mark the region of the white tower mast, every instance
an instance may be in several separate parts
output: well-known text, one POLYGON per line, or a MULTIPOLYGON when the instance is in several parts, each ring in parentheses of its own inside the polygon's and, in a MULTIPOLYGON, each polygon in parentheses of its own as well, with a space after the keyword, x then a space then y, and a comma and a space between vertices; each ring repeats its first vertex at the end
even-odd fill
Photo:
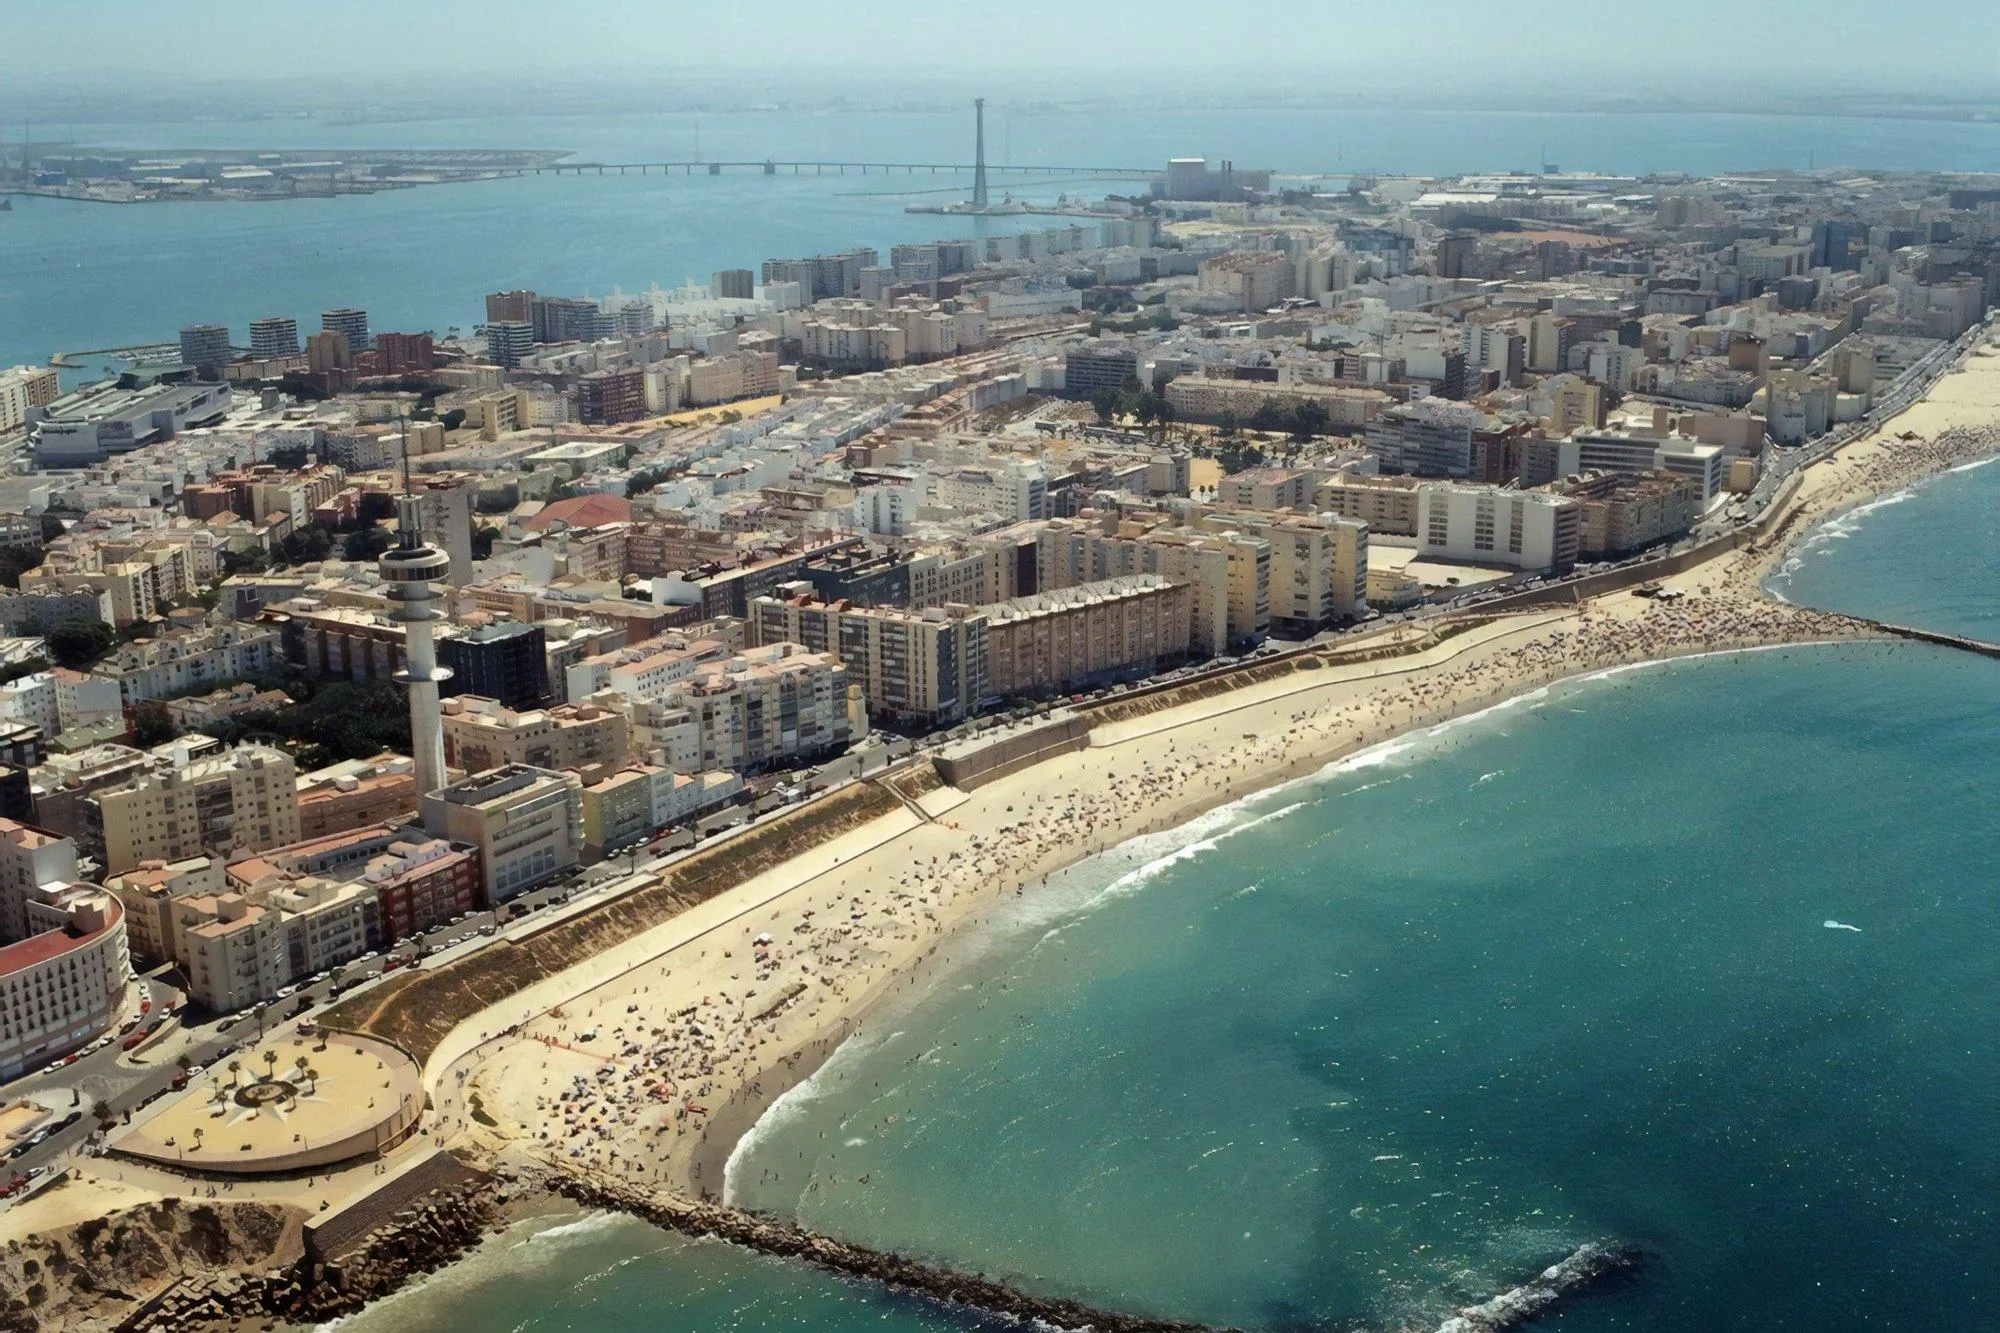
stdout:
POLYGON ((422 498, 408 493, 397 497, 399 544, 381 555, 377 566, 394 606, 390 617, 405 627, 406 666, 393 677, 408 688, 416 785, 420 797, 446 785, 439 684, 452 677, 452 670, 437 666, 431 623, 444 617, 431 604, 440 598, 433 584, 448 577, 450 559, 446 553, 421 541, 422 498))

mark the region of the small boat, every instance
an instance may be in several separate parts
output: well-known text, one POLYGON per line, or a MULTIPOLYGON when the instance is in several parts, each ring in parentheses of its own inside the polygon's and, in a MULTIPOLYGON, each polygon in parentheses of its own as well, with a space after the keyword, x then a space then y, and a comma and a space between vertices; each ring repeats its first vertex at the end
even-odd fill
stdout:
POLYGON ((13 205, 11 197, 0 197, 0 211, 13 211, 13 205))

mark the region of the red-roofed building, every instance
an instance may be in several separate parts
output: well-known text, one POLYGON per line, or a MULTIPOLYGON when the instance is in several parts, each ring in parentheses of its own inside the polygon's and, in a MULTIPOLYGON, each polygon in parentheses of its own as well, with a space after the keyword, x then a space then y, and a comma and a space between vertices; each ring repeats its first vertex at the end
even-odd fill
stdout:
POLYGON ((632 504, 628 499, 608 494, 596 493, 554 502, 547 505, 521 525, 529 532, 543 532, 558 522, 572 528, 590 528, 612 523, 630 522, 632 518, 632 504))

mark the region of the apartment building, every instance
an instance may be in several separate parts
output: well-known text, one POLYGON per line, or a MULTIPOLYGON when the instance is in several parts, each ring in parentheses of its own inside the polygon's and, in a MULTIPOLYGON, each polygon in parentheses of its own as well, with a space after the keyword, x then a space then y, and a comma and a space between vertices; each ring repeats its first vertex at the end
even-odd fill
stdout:
POLYGON ((0 684, 0 718, 35 727, 47 738, 57 737, 62 729, 58 703, 57 684, 53 673, 45 671, 30 674, 0 684))
POLYGON ((814 601, 810 583, 785 584, 782 597, 759 597, 751 604, 751 639, 756 646, 789 642, 804 645, 810 652, 831 654, 861 687, 872 719, 925 728, 950 725, 970 715, 986 692, 985 620, 964 607, 928 608, 918 613, 891 608, 860 608, 814 601))
POLYGON ((653 643, 586 658, 567 669, 565 685, 569 699, 582 700, 600 690, 611 689, 631 699, 658 699, 672 686, 691 678, 707 665, 730 657, 730 647, 718 639, 698 639, 653 643))
POLYGON ((303 841, 232 862, 227 869, 231 890, 254 897, 290 883, 317 881, 361 886, 375 898, 374 914, 382 941, 391 942, 431 929, 475 908, 480 898, 480 875, 476 851, 433 837, 417 825, 393 820, 303 841))
POLYGON ((684 710, 697 729, 699 770, 750 771, 841 751, 867 731, 866 714, 858 697, 850 698, 850 673, 832 653, 806 651, 792 642, 771 642, 711 665, 694 677, 667 690, 661 702, 684 710))
POLYGON ((578 780, 572 776, 515 763, 469 777, 423 797, 423 826, 434 836, 474 847, 480 855, 482 901, 496 905, 545 882, 579 861, 583 846, 581 800, 578 780))
POLYGON ((1352 473, 1340 473, 1319 481, 1313 489, 1311 504, 1312 509, 1365 524, 1372 534, 1414 536, 1417 529, 1417 479, 1405 477, 1383 477, 1352 473))
POLYGON ((1583 513, 1577 501, 1545 492, 1469 484, 1431 483, 1419 488, 1419 551, 1423 558, 1461 561, 1481 565, 1507 565, 1522 569, 1562 574, 1571 570, 1579 553, 1583 513))
POLYGON ((170 862, 148 861, 122 874, 108 877, 104 886, 123 903, 131 956, 149 966, 177 961, 178 934, 175 924, 176 903, 186 897, 224 893, 226 883, 222 858, 202 856, 170 862))
POLYGON ((32 584, 22 591, 0 591, 0 631, 10 635, 43 635, 59 627, 79 621, 115 624, 111 595, 107 589, 83 587, 72 590, 46 586, 38 587, 32 584))
POLYGON ((29 409, 50 406, 60 395, 58 371, 53 367, 24 366, 0 370, 0 432, 11 431, 27 423, 29 409))
POLYGON ((148 860, 175 861, 199 855, 253 850, 298 841, 299 819, 295 766, 289 756, 269 746, 245 745, 217 755, 189 759, 183 746, 179 755, 156 759, 151 770, 123 785, 96 792, 93 799, 99 812, 108 871, 121 874, 148 860))
POLYGON ((1583 514, 1579 538, 1579 557, 1585 559, 1616 557, 1684 535, 1701 516, 1700 485, 1696 479, 1663 471, 1646 478, 1611 473, 1593 474, 1552 483, 1547 490, 1578 501, 1583 514))
POLYGON ((1302 508, 1308 503, 1315 489, 1315 475, 1302 470, 1270 467, 1253 469, 1223 477, 1217 488, 1217 503, 1235 508, 1258 510, 1272 510, 1302 508))
POLYGON ((252 683, 240 682, 204 694, 167 700, 163 706, 169 722, 177 733, 199 730, 233 717, 248 714, 274 712, 289 706, 293 701, 280 690, 259 690, 252 683))
POLYGON ((410 816, 419 808, 413 759, 387 751, 371 759, 345 761, 300 776, 297 782, 299 839, 311 840, 410 816))
POLYGON ((128 644, 93 666, 89 675, 116 683, 122 702, 128 704, 232 684, 249 678, 277 674, 286 667, 281 634, 257 624, 232 623, 199 630, 171 633, 155 639, 128 644))
POLYGON ((656 780, 671 781, 671 771, 655 765, 633 765, 580 785, 583 855, 588 859, 600 859, 609 852, 629 847, 649 837, 653 830, 654 789, 656 780))
POLYGON ((1270 627, 1304 634, 1363 614, 1366 609, 1368 526, 1357 521, 1328 516, 1233 510, 1206 515, 1199 523, 1206 530, 1246 534, 1263 541, 1268 553, 1267 602, 1270 627))
POLYGON ((28 904, 27 937, 0 948, 0 1080, 15 1078, 86 1044, 111 1028, 121 1012, 131 972, 122 905, 116 897, 92 886, 64 884, 39 891, 28 904))
POLYGON ((37 826, 76 841, 86 852, 102 856, 102 818, 95 797, 98 792, 128 783, 150 771, 155 761, 150 753, 123 745, 107 743, 85 747, 70 753, 50 753, 32 775, 32 793, 37 826))
POLYGON ((1192 620, 1192 588, 1157 575, 1135 574, 1048 591, 979 608, 987 624, 987 694, 1003 698, 1067 691, 1110 679, 1145 674, 1187 658, 1192 620))
MULTIPOLYGON (((1254 538, 1160 525, 1150 529, 1135 521, 1109 533, 1081 520, 1053 520, 1026 530, 1034 545, 1033 578, 1015 581, 1020 595, 1066 588, 1123 575, 1153 573, 1190 586, 1192 595, 1190 642, 1194 656, 1211 656, 1226 652, 1239 637, 1260 635, 1268 624, 1268 562, 1259 585, 1257 556, 1261 543, 1254 538)), ((1014 541, 1006 534, 994 534, 994 541, 1014 541)))
POLYGON ((239 894, 202 894, 180 899, 174 909, 175 954, 180 964, 190 999, 215 1013, 230 1013, 266 1001, 292 979, 281 911, 251 901, 239 894))
POLYGON ((175 910, 176 951, 192 999, 215 1012, 229 1012, 269 1000, 283 987, 354 959, 384 943, 375 895, 367 885, 303 878, 259 884, 253 891, 191 896, 178 900, 175 910))
POLYGON ((28 904, 43 887, 72 882, 78 878, 77 846, 72 839, 19 821, 0 818, 0 943, 25 939, 29 932, 28 904))
POLYGON ((473 695, 459 695, 443 701, 443 729, 447 765, 472 775, 510 763, 545 769, 579 769, 595 766, 622 767, 630 758, 627 720, 621 712, 587 703, 516 712, 495 700, 473 695))

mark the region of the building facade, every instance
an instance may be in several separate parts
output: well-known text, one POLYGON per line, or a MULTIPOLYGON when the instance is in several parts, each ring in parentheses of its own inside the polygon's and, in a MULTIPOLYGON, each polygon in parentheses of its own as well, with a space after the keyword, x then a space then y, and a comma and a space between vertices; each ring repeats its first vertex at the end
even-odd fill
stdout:
POLYGON ((122 906, 115 896, 87 885, 67 885, 41 893, 29 906, 29 937, 0 948, 0 1081, 15 1077, 83 1046, 111 1028, 120 1014, 131 973, 122 906))
POLYGON ((1419 553, 1424 558, 1513 567, 1559 574, 1568 572, 1576 562, 1581 542, 1582 508, 1576 501, 1549 493, 1480 485, 1428 484, 1419 489, 1419 553))
POLYGON ((476 848, 480 855, 482 900, 491 905, 503 902, 545 882, 580 861, 583 844, 581 797, 575 777, 521 765, 509 765, 464 779, 423 797, 423 823, 431 835, 476 848))
POLYGON ((146 861, 174 861, 205 854, 260 849, 299 840, 296 769, 289 755, 263 745, 246 745, 216 756, 159 759, 152 771, 127 784, 98 792, 93 798, 100 814, 108 870, 114 874, 131 870, 146 861))

